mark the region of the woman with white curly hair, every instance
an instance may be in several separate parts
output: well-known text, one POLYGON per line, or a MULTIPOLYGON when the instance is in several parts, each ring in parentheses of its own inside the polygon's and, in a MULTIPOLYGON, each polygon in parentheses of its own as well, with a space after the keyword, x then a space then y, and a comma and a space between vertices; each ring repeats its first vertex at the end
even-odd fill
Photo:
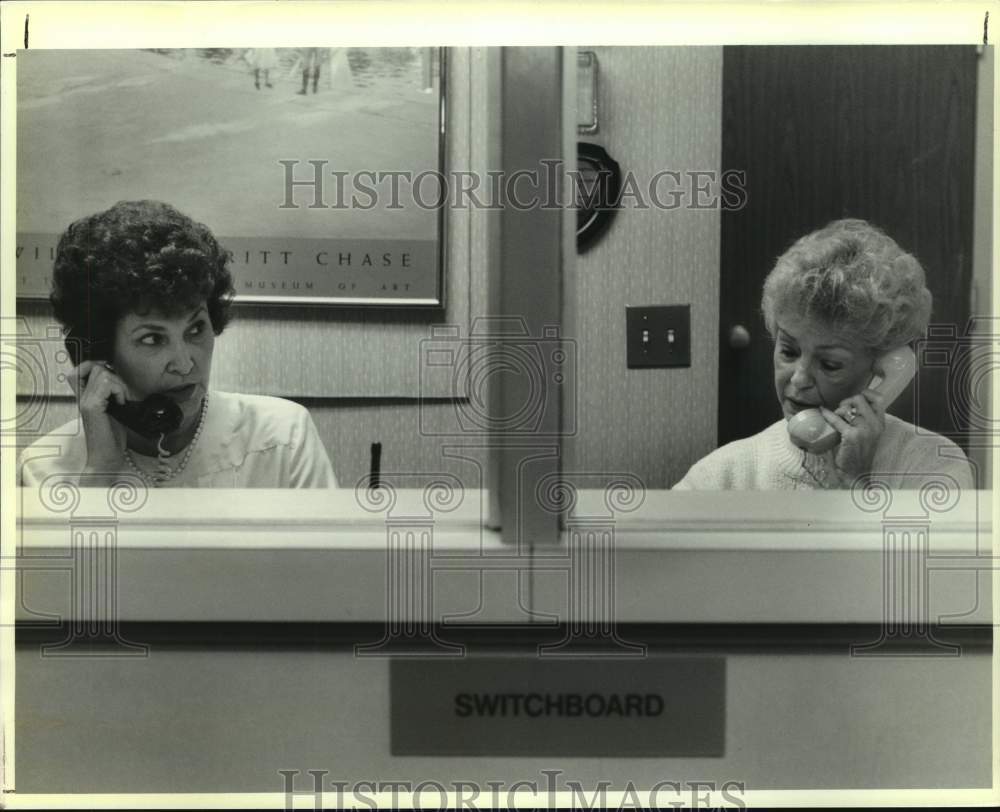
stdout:
POLYGON ((933 303, 921 264, 882 231, 861 219, 838 220, 799 239, 777 262, 764 283, 762 308, 766 326, 774 341, 773 364, 775 390, 784 418, 755 435, 723 446, 696 463, 675 487, 681 489, 848 489, 860 477, 873 473, 893 487, 913 488, 941 473, 953 476, 961 488, 975 487, 971 466, 961 450, 949 440, 885 413, 887 407, 909 376, 905 374, 890 386, 890 375, 879 367, 890 359, 913 359, 905 347, 925 333, 933 303), (811 420, 831 441, 804 443, 793 431, 811 420))

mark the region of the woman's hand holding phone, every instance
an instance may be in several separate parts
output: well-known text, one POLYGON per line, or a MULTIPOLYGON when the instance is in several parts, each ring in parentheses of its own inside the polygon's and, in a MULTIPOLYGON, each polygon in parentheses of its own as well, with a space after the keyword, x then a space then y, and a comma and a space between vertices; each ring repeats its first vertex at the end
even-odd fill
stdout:
POLYGON ((857 477, 870 472, 874 457, 881 435, 885 428, 885 410, 888 405, 884 394, 876 389, 866 388, 860 394, 844 399, 834 412, 822 406, 820 411, 829 424, 840 434, 841 439, 834 452, 834 463, 843 485, 851 485, 857 477))
POLYGON ((127 385, 105 362, 84 360, 67 377, 70 385, 77 397, 86 438, 87 456, 87 473, 115 473, 120 470, 126 446, 127 430, 107 412, 111 400, 124 405, 128 396, 127 385))

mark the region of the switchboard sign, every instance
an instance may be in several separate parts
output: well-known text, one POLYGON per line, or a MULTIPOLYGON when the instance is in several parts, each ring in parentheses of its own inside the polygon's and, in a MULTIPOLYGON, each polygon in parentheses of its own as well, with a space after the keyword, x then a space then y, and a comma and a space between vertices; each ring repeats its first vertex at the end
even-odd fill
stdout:
POLYGON ((652 657, 633 660, 576 660, 510 656, 506 657, 417 660, 394 660, 390 666, 392 755, 644 757, 659 756, 723 757, 725 736, 725 659, 719 658, 652 657))

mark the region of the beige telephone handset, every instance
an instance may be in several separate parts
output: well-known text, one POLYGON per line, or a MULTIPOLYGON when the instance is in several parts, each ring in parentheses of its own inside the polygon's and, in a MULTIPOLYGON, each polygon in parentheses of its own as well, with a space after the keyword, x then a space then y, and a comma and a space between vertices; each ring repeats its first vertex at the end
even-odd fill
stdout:
MULTIPOLYGON (((911 347, 904 346, 885 353, 876 360, 874 366, 874 375, 868 388, 875 389, 884 395, 886 406, 890 404, 901 394, 916 373, 916 359, 911 347)), ((788 429, 791 440, 798 447, 815 454, 822 454, 836 446, 840 440, 840 434, 823 417, 819 409, 806 409, 794 415, 788 422, 788 429)))

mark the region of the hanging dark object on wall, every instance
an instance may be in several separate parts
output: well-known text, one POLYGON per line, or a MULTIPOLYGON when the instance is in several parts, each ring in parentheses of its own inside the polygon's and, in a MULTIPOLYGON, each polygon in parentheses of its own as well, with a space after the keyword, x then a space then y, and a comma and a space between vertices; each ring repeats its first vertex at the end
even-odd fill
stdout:
POLYGON ((619 165, 604 148, 596 144, 585 142, 577 142, 577 165, 579 177, 575 190, 577 213, 577 248, 579 253, 585 252, 597 242, 609 228, 618 208, 622 179, 619 165))

